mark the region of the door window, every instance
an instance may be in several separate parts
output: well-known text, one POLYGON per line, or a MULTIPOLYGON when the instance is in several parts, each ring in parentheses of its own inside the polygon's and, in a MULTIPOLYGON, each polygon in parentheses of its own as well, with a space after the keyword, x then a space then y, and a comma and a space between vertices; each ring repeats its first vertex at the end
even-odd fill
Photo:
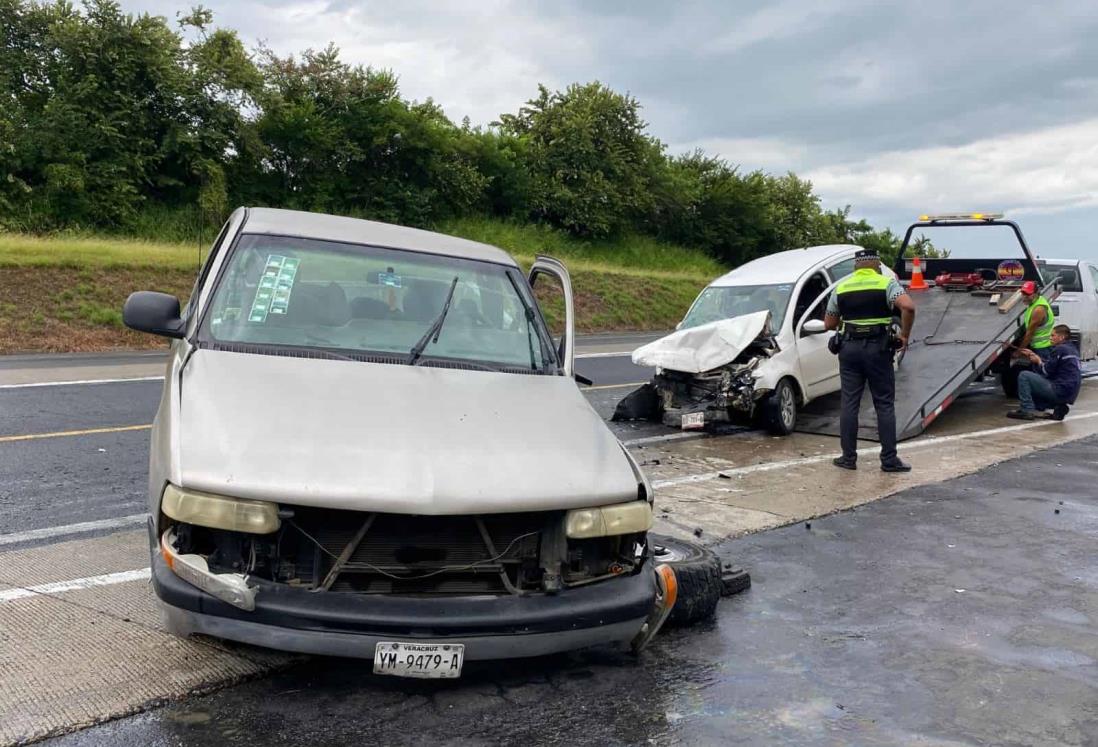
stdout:
MULTIPOLYGON (((809 307, 829 286, 826 276, 821 272, 815 272, 803 285, 797 297, 795 306, 793 323, 795 329, 799 326, 809 307)), ((809 318, 823 320, 825 311, 825 303, 821 302, 814 307, 809 315, 809 318)))
POLYGON ((1095 288, 1095 293, 1098 293, 1098 270, 1093 266, 1088 266, 1089 271, 1092 278, 1092 282, 1095 288))
POLYGON ((850 257, 832 265, 827 268, 833 282, 839 281, 854 272, 855 258, 850 257))

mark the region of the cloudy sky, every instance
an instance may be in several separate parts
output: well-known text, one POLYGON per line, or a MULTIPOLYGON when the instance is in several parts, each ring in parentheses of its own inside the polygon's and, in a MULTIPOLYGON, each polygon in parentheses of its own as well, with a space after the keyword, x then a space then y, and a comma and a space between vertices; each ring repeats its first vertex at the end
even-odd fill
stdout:
MULTIPOLYGON (((855 215, 899 232, 922 211, 999 210, 1018 220, 1035 250, 1045 256, 1098 258, 1098 43, 1098 4, 1092 0, 1025 2, 814 0, 655 2, 651 0, 533 1, 205 0, 219 24, 236 29, 249 46, 262 39, 281 54, 336 43, 348 61, 395 70, 407 99, 434 98, 452 119, 484 124, 522 105, 542 82, 553 89, 594 79, 639 98, 652 133, 676 152, 699 147, 748 169, 791 170, 813 181, 827 208, 851 204, 855 215)), ((150 0, 122 0, 126 9, 169 16, 190 4, 150 0)))

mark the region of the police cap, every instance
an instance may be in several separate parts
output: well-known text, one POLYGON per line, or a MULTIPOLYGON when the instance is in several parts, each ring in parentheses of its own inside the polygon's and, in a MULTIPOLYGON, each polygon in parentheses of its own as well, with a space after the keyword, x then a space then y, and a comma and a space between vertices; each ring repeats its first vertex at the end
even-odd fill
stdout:
POLYGON ((857 251, 854 258, 856 262, 865 261, 871 261, 880 259, 878 252, 872 249, 863 249, 858 251, 857 251))

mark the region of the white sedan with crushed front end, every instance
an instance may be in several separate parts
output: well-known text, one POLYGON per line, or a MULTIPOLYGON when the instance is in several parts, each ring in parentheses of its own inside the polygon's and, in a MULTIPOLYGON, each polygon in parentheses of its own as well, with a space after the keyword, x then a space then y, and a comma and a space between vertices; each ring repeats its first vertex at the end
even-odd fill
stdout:
POLYGON ((775 434, 786 435, 795 428, 798 409, 816 398, 839 390, 838 358, 829 351, 823 319, 828 295, 836 283, 854 271, 854 255, 861 247, 853 245, 826 245, 781 252, 751 261, 711 282, 699 295, 674 333, 635 350, 632 357, 637 365, 657 368, 654 380, 624 398, 613 415, 616 420, 641 419, 660 420, 669 426, 695 430, 739 420, 754 420, 775 434))

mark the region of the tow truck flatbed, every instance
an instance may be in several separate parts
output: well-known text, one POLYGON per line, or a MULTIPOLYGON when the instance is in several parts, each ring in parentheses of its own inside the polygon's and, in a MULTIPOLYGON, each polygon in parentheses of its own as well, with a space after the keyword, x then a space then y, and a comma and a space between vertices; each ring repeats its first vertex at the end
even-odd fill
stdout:
MULTIPOLYGON (((948 291, 940 287, 908 291, 916 306, 916 317, 908 349, 896 366, 896 389, 895 404, 898 440, 916 437, 943 413, 971 383, 984 374, 1006 368, 1009 364, 1008 346, 1023 330, 1024 303, 1009 303, 1009 294, 1004 291, 1000 296, 979 292, 948 291)), ((1010 221, 989 218, 978 220, 922 220, 908 228, 894 270, 903 284, 910 285, 911 269, 903 256, 915 229, 932 226, 1010 226, 1025 256, 1016 260, 1015 271, 1022 270, 1017 280, 1034 280, 1041 286, 1042 280, 1033 257, 1018 226, 1010 221)), ((797 431, 839 435, 839 393, 810 402, 798 416, 797 431)), ((922 261, 938 272, 971 272, 989 265, 996 267, 1008 260, 936 258, 922 261)), ((878 440, 875 414, 867 386, 860 411, 859 438, 878 440)), ((1059 293, 1058 281, 1043 285, 1040 292, 1051 302, 1059 293)))

